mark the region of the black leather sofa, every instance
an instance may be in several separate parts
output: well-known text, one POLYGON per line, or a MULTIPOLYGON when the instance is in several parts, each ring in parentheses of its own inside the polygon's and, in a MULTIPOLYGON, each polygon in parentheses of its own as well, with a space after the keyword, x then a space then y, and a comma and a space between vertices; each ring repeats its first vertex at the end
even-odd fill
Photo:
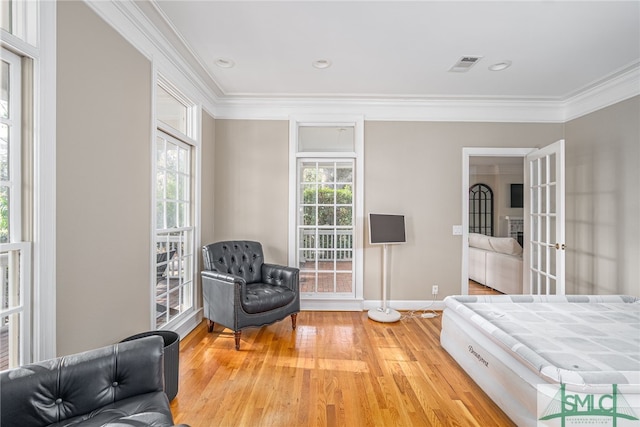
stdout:
POLYGON ((0 427, 14 427, 49 426, 53 427, 142 426, 164 427, 174 425, 167 396, 163 390, 163 362, 164 342, 161 336, 150 336, 72 355, 49 360, 0 372, 0 427))

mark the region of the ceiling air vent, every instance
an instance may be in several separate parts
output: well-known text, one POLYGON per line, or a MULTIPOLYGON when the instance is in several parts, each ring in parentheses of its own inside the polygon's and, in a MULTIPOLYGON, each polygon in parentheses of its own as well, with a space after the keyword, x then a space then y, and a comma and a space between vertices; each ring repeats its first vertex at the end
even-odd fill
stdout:
POLYGON ((449 71, 454 72, 466 72, 478 62, 483 56, 464 56, 459 60, 451 67, 449 71))

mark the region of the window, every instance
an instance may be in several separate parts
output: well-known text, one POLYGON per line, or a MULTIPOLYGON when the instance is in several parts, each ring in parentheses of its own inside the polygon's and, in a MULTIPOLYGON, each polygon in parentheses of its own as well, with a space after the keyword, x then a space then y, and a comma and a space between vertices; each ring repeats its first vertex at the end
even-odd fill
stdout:
POLYGON ((0 60, 0 235, 0 368, 56 357, 55 301, 55 257, 51 256, 55 249, 55 214, 55 185, 55 2, 1 0, 0 5, 0 37, 2 41, 0 60))
POLYGON ((363 208, 361 187, 363 172, 362 162, 363 146, 362 119, 358 118, 352 122, 341 120, 333 123, 291 122, 291 140, 292 158, 291 193, 292 197, 290 255, 290 263, 300 268, 300 281, 302 304, 308 308, 319 309, 361 309, 357 302, 362 300, 362 246, 363 208))
POLYGON ((484 184, 480 183, 472 186, 469 190, 469 232, 474 233, 484 234, 489 236, 493 236, 493 193, 490 187, 484 184))
POLYGON ((158 85, 157 90, 157 114, 158 120, 185 135, 189 135, 188 126, 190 119, 190 110, 187 105, 170 92, 168 88, 158 85))
POLYGON ((332 126, 301 126, 298 132, 299 138, 298 150, 301 152, 331 152, 352 153, 355 151, 354 142, 355 144, 354 131, 354 126, 342 126, 338 127, 332 126))
POLYGON ((20 205, 21 183, 20 129, 21 125, 20 108, 21 88, 21 61, 19 57, 3 49, 0 64, 1 93, 0 106, 0 244, 15 241, 20 238, 20 205))
POLYGON ((189 121, 191 116, 188 102, 182 100, 176 92, 162 85, 157 86, 157 111, 158 127, 155 144, 155 212, 154 283, 155 328, 168 327, 184 314, 192 312, 194 304, 195 239, 193 185, 194 180, 193 167, 193 146, 187 133, 191 127, 189 121))
POLYGON ((39 5, 35 2, 31 1, 2 0, 0 3, 0 28, 10 34, 24 41, 33 46, 37 45, 37 30, 38 25, 37 14, 39 5))
POLYGON ((31 247, 29 243, 22 241, 22 184, 21 167, 22 159, 21 150, 22 142, 20 130, 22 125, 21 114, 21 58, 3 48, 0 69, 1 92, 0 101, 0 282, 1 286, 0 303, 0 346, 3 350, 0 354, 0 370, 12 368, 30 360, 30 342, 31 338, 30 321, 30 291, 31 247))
POLYGON ((4 0, 0 2, 0 28, 8 32, 8 33, 12 33, 12 18, 13 0, 4 0))

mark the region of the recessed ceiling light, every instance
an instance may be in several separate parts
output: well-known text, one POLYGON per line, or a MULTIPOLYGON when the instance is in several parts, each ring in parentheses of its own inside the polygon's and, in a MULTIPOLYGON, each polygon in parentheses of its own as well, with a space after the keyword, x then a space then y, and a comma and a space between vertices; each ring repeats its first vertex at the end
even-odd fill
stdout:
POLYGON ((221 68, 231 68, 235 65, 234 61, 226 58, 219 58, 215 60, 215 65, 221 68))
POLYGON ((332 64, 330 60, 324 59, 318 59, 320 60, 313 61, 312 66, 318 69, 324 69, 329 68, 332 64))
POLYGON ((512 62, 508 60, 506 60, 494 64, 488 67, 490 71, 501 71, 511 66, 512 62))

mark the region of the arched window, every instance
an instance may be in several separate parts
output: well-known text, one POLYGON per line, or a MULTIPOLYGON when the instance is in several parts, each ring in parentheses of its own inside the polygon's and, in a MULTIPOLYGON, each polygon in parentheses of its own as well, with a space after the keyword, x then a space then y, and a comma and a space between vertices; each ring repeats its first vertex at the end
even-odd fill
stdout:
POLYGON ((470 187, 469 192, 469 232, 483 234, 493 236, 493 193, 490 187, 485 184, 479 183, 470 187))

